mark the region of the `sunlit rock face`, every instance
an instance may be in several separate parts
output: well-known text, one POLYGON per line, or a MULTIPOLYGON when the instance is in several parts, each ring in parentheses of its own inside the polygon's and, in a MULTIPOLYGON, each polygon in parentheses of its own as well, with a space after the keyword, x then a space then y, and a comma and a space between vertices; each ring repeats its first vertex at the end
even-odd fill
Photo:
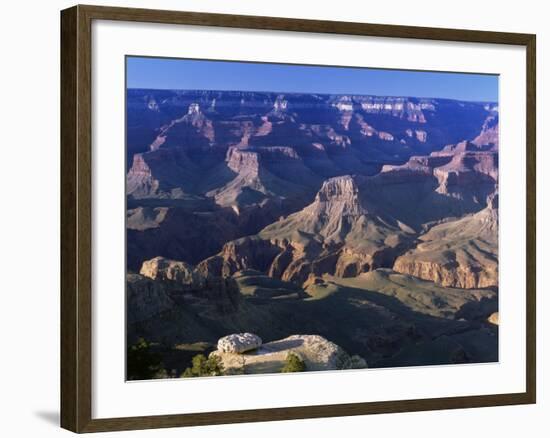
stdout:
POLYGON ((256 349, 262 345, 262 341, 260 337, 251 333, 241 333, 235 334, 228 335, 218 340, 217 347, 218 351, 226 353, 243 353, 252 350, 256 349))

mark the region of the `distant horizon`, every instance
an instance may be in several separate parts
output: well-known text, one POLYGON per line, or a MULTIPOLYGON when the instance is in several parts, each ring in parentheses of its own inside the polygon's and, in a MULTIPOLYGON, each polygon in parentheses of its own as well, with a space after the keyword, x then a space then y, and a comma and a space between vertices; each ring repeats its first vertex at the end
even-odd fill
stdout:
POLYGON ((466 102, 489 103, 498 103, 498 75, 478 73, 461 73, 389 69, 366 67, 348 67, 266 63, 243 61, 228 61, 126 56, 126 85, 128 90, 135 89, 173 91, 205 91, 295 94, 350 95, 381 97, 395 97, 425 99, 446 99, 466 102))
POLYGON ((429 99, 446 100, 473 103, 498 104, 498 100, 468 100, 435 96, 422 96, 404 95, 382 94, 373 94, 346 92, 333 93, 327 92, 307 92, 276 90, 249 90, 227 89, 222 89, 218 88, 214 89, 202 88, 154 88, 132 87, 127 87, 126 90, 157 91, 170 91, 174 92, 183 91, 198 91, 218 92, 253 93, 279 94, 286 95, 290 94, 319 95, 327 95, 338 96, 342 95, 381 98, 386 97, 412 99, 429 99))

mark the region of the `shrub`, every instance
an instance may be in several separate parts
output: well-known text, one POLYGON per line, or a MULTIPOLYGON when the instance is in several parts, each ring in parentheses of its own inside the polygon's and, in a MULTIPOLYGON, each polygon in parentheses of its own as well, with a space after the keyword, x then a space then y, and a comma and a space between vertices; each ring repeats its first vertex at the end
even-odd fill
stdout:
POLYGON ((204 354, 198 354, 193 357, 192 362, 192 367, 187 367, 180 377, 195 377, 214 376, 218 376, 223 374, 223 366, 221 360, 218 356, 211 356, 207 358, 204 354))
POLYGON ((164 370, 160 354, 151 351, 151 343, 140 337, 136 343, 127 347, 127 376, 128 380, 145 380, 155 378, 164 371, 164 370))
POLYGON ((285 360, 285 364, 281 370, 282 373, 298 372, 302 372, 306 370, 305 362, 296 354, 291 352, 289 352, 285 360))

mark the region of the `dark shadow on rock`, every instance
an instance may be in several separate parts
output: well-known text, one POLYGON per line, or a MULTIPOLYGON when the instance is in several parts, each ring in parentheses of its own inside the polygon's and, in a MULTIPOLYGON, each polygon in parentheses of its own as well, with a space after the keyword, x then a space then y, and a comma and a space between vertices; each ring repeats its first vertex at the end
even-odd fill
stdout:
POLYGON ((473 301, 465 303, 457 312, 455 318, 459 319, 463 318, 469 320, 475 320, 486 319, 493 313, 498 311, 498 297, 490 298, 485 298, 485 297, 478 301, 473 301))

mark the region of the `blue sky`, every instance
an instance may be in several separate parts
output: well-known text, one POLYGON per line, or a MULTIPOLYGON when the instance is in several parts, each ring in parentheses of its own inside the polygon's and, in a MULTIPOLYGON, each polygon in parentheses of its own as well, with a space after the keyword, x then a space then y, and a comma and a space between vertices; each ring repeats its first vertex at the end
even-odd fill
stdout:
POLYGON ((498 76, 463 73, 450 73, 339 67, 328 67, 259 63, 194 60, 162 58, 127 57, 127 88, 174 89, 195 89, 284 92, 385 95, 396 96, 446 98, 473 101, 498 101, 498 76))

